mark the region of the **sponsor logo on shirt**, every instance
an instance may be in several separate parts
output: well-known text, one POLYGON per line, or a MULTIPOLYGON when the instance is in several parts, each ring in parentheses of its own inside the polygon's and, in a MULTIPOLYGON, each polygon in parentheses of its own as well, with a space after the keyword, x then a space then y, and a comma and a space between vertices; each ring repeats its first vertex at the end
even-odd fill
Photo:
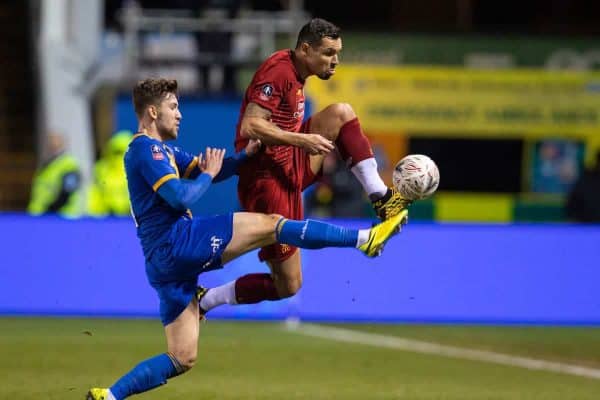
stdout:
POLYGON ((215 254, 220 248, 223 243, 223 239, 215 236, 212 236, 211 239, 211 243, 212 253, 215 254))
POLYGON ((273 93, 273 86, 270 84, 266 84, 262 86, 260 96, 259 94, 259 98, 265 101, 268 101, 271 97, 273 93))
POLYGON ((302 100, 297 103, 297 111, 293 113, 294 118, 299 119, 303 119, 304 115, 305 108, 305 104, 304 100, 302 100))
POLYGON ((151 146, 152 158, 155 160, 162 160, 164 159, 164 155, 162 151, 161 150, 160 146, 159 146, 155 144, 151 146))

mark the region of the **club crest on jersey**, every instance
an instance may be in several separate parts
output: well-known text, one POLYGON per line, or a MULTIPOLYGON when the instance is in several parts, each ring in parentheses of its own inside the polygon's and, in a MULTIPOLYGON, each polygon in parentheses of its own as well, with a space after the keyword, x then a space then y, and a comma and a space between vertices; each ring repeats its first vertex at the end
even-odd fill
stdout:
POLYGON ((263 100, 269 100, 273 93, 273 86, 272 86, 269 84, 264 84, 261 89, 261 93, 259 97, 263 100))
POLYGON ((161 149, 158 145, 155 144, 151 146, 152 158, 155 160, 162 160, 164 159, 164 155, 161 149))

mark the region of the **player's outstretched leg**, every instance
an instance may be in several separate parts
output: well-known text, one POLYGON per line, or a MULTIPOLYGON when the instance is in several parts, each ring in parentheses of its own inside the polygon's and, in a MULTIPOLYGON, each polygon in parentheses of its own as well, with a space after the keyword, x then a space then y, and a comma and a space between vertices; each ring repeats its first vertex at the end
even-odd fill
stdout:
POLYGON ((348 121, 341 126, 335 142, 343 159, 350 162, 350 169, 359 181, 371 199, 373 208, 377 216, 383 221, 395 216, 412 203, 405 199, 393 188, 388 188, 380 177, 377 164, 369 141, 362 130, 358 119, 349 105, 343 103, 343 107, 338 106, 337 114, 344 116, 348 121))
POLYGON ((369 257, 375 257, 380 255, 386 242, 388 241, 391 236, 399 232, 400 232, 402 226, 408 222, 408 210, 404 209, 397 214, 387 219, 383 222, 377 225, 371 229, 368 241, 359 247, 362 252, 369 257))
MULTIPOLYGON (((310 118, 310 132, 319 133, 334 141, 342 159, 349 165, 351 171, 359 181, 372 202, 373 209, 381 220, 386 220, 396 215, 409 206, 411 202, 403 198, 394 188, 388 188, 380 176, 378 170, 378 166, 369 140, 363 132, 359 120, 351 106, 346 103, 336 103, 330 105, 310 118)), ((315 172, 321 167, 319 163, 313 171, 315 172)))
POLYGON ((394 234, 398 233, 407 220, 408 211, 404 209, 392 217, 368 230, 361 230, 349 229, 315 220, 294 221, 281 218, 276 227, 276 238, 278 242, 308 249, 318 249, 328 247, 355 247, 369 257, 375 257, 379 255, 384 245, 394 234))
MULTIPOLYGON (((354 247, 369 257, 375 257, 379 255, 387 241, 395 234, 399 232, 401 228, 407 221, 408 210, 403 210, 395 216, 369 229, 355 230, 313 220, 296 221, 274 216, 254 217, 261 214, 243 213, 238 213, 239 220, 244 222, 242 229, 256 229, 257 224, 250 224, 253 218, 264 219, 269 217, 276 223, 271 226, 271 234, 266 240, 258 241, 252 241, 251 234, 234 231, 234 236, 239 235, 240 240, 247 241, 241 244, 233 243, 234 255, 229 256, 226 260, 230 260, 247 251, 274 243, 275 241, 303 248, 317 249, 327 247, 354 247), (254 247, 241 250, 246 243, 251 243, 254 247)), ((236 289, 237 279, 218 287, 207 289, 200 287, 197 293, 197 297, 200 309, 204 313, 222 304, 238 304, 236 289)), ((278 300, 280 297, 264 297, 260 300, 278 300)), ((248 305, 248 300, 243 302, 248 305)))

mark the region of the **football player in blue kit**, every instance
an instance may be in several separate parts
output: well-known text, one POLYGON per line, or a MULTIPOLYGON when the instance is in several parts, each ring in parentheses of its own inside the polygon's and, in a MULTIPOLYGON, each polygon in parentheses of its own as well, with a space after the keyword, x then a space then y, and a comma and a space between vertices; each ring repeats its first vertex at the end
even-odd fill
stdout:
POLYGON ((189 208, 198 202, 211 184, 228 178, 237 172, 238 165, 259 150, 260 143, 253 141, 237 156, 224 158, 225 149, 209 148, 197 157, 165 142, 176 139, 182 117, 178 105, 176 81, 159 78, 139 81, 133 90, 133 101, 139 124, 137 133, 130 144, 124 159, 133 216, 145 258, 145 267, 148 280, 160 298, 160 317, 164 326, 167 342, 167 352, 142 361, 108 388, 91 388, 87 395, 87 400, 120 400, 165 384, 168 379, 184 373, 194 365, 197 356, 199 325, 203 312, 199 307, 197 297, 197 278, 200 273, 218 268, 247 252, 274 243, 283 243, 303 248, 344 247, 357 248, 369 257, 377 256, 389 238, 399 231, 406 220, 406 211, 370 229, 349 229, 313 220, 293 221, 280 216, 256 213, 238 212, 209 217, 192 218, 189 208))

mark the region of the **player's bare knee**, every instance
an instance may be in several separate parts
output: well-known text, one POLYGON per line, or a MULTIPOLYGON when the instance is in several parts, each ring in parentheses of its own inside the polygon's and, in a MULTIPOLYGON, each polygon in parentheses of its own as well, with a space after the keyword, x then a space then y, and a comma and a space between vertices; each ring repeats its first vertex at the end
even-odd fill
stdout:
POLYGON ((347 103, 334 103, 327 107, 328 112, 335 116, 336 119, 338 119, 340 124, 342 125, 357 117, 351 105, 347 103))
POLYGON ((185 371, 191 369, 195 365, 197 357, 197 352, 189 350, 182 350, 171 353, 176 360, 181 368, 185 371))
POLYGON ((276 236, 275 232, 278 223, 283 216, 276 214, 261 214, 255 228, 256 238, 257 241, 254 244, 260 247, 276 243, 276 236))
POLYGON ((270 232, 274 232, 279 222, 283 217, 282 215, 276 214, 267 214, 266 217, 268 221, 267 226, 268 224, 268 229, 270 232))
POLYGON ((184 360, 181 364, 184 370, 186 371, 190 369, 195 365, 196 361, 196 356, 192 357, 190 357, 184 360))
POLYGON ((279 214, 271 213, 273 214, 267 214, 266 216, 272 223, 276 224, 279 220, 279 219, 283 218, 283 216, 279 214))

